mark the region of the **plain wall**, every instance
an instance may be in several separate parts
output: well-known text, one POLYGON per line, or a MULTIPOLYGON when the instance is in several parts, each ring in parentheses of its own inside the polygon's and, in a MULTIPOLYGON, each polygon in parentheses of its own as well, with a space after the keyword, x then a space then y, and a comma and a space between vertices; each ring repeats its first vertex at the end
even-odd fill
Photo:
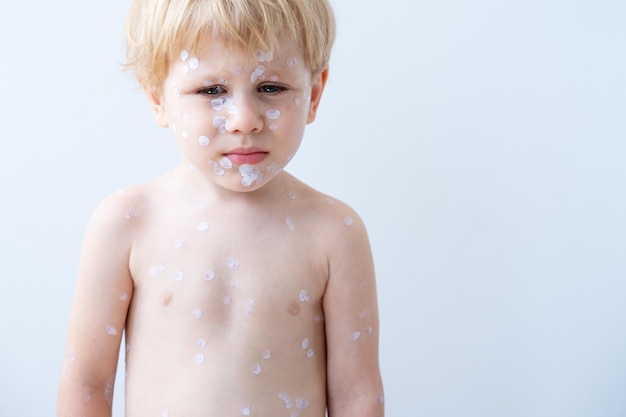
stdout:
MULTIPOLYGON (((487 417, 518 416, 626 416, 626 165, 626 3, 621 0, 473 0, 414 0, 360 1, 334 0, 339 30, 328 84, 317 121, 308 129, 302 148, 288 169, 307 183, 352 204, 368 224, 377 270, 381 319, 381 364, 386 390, 387 416, 487 417)), ((1 1, 0 6, 0 137, 0 416, 54 416, 57 379, 62 363, 69 310, 83 233, 93 208, 105 195, 122 187, 151 179, 180 161, 169 132, 156 126, 145 100, 129 74, 120 73, 122 24, 129 1, 1 1)), ((116 387, 115 416, 122 416, 123 377, 116 387)))

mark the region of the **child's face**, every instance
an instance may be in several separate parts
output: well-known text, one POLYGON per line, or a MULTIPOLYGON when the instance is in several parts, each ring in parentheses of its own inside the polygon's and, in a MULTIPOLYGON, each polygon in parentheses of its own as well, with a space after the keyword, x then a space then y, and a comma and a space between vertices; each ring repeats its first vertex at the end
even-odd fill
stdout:
POLYGON ((283 42, 277 50, 269 52, 262 51, 252 56, 228 47, 219 39, 212 38, 195 54, 181 49, 180 56, 170 67, 169 74, 160 92, 148 94, 159 124, 170 127, 186 161, 191 167, 222 187, 237 191, 249 191, 257 189, 268 183, 291 159, 299 147, 306 124, 314 120, 327 75, 327 70, 313 78, 295 42, 283 42))

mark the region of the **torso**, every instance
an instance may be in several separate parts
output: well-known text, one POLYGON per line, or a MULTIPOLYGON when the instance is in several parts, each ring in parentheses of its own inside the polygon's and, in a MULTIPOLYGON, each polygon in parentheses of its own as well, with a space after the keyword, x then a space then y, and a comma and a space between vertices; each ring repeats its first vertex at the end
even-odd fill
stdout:
POLYGON ((141 203, 128 211, 127 218, 138 223, 130 258, 130 270, 135 283, 126 330, 127 351, 126 417, 211 417, 259 416, 268 417, 323 417, 325 413, 325 338, 322 300, 327 278, 327 258, 321 244, 324 228, 343 219, 338 207, 325 197, 284 173, 286 187, 272 204, 257 210, 217 204, 199 195, 184 194, 173 178, 164 177, 138 191, 141 203))

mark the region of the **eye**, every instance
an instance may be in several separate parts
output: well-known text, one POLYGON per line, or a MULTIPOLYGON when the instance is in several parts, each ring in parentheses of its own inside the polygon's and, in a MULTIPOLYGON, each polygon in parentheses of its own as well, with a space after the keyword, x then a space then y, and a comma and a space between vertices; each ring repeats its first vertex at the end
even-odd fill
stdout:
POLYGON ((211 96, 218 95, 226 93, 226 89, 221 86, 208 86, 210 87, 205 87, 199 90, 198 93, 201 94, 211 96))
POLYGON ((266 84, 259 87, 258 86, 258 91, 265 94, 274 95, 287 90, 287 88, 283 86, 272 84, 266 84))

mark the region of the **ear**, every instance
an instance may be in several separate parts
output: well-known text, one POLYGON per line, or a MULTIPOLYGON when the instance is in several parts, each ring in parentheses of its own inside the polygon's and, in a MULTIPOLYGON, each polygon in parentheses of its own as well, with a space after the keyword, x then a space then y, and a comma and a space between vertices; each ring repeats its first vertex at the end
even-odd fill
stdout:
POLYGON ((329 69, 327 65, 314 79, 312 82, 311 96, 309 105, 309 109, 307 121, 307 125, 311 123, 315 120, 317 111, 328 77, 329 69))
POLYGON ((145 92, 152 110, 154 113, 156 121, 159 126, 165 127, 169 127, 169 123, 167 118, 164 100, 163 94, 161 92, 159 88, 159 90, 152 88, 147 87, 143 89, 145 92))

